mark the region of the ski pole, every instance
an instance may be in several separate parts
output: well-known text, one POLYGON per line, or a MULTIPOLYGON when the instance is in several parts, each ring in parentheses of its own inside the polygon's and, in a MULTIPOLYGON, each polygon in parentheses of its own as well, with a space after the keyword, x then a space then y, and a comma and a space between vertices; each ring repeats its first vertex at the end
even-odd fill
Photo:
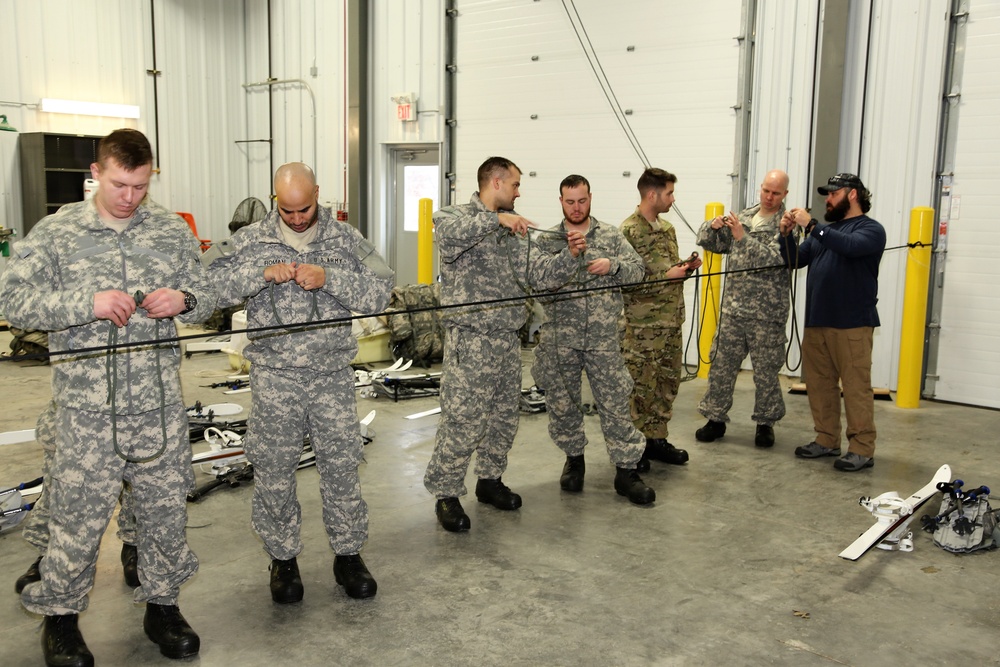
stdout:
POLYGON ((13 487, 1 490, 0 491, 0 497, 7 495, 14 492, 19 492, 29 488, 41 485, 43 482, 43 477, 39 477, 28 482, 23 482, 13 487))

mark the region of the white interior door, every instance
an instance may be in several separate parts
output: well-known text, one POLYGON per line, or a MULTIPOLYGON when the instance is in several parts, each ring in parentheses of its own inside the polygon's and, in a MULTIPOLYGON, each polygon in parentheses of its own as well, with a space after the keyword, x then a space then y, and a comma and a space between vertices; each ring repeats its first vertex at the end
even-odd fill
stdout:
MULTIPOLYGON (((396 273, 396 285, 413 284, 417 282, 418 260, 419 200, 426 197, 433 201, 432 210, 440 208, 441 170, 438 161, 439 152, 436 146, 408 147, 392 148, 392 190, 389 197, 392 203, 390 219, 390 262, 396 273)), ((436 251, 434 255, 434 275, 437 275, 436 251)))

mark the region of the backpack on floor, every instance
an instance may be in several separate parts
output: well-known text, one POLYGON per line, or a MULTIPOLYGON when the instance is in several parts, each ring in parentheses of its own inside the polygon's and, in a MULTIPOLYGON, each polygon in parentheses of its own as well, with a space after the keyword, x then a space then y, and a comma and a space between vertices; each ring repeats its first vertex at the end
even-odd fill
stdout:
POLYGON ((10 357, 15 361, 22 357, 29 356, 33 357, 29 361, 36 365, 47 365, 49 361, 47 356, 48 352, 48 332, 31 329, 22 329, 11 326, 10 331, 13 337, 10 343, 11 352, 10 357))
POLYGON ((1000 529, 998 525, 997 510, 992 509, 989 502, 989 491, 985 486, 970 493, 960 492, 946 493, 938 515, 924 521, 926 528, 933 528, 933 537, 935 545, 954 553, 968 553, 979 550, 996 548, 1000 542, 1000 529))
POLYGON ((413 364, 424 368, 443 360, 444 332, 437 307, 440 303, 440 284, 435 283, 402 286, 393 289, 388 310, 388 327, 390 331, 390 348, 395 359, 404 359, 413 360, 413 364), (417 308, 419 312, 407 312, 417 308))

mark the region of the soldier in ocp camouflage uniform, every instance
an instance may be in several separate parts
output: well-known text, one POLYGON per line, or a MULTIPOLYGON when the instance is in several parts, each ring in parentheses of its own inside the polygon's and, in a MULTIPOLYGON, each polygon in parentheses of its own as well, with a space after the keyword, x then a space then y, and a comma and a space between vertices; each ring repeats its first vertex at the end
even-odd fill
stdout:
POLYGON ((713 345, 707 391, 699 406, 699 411, 709 421, 695 432, 699 441, 710 442, 725 435, 736 380, 743 360, 750 354, 756 391, 752 419, 756 423, 755 446, 770 447, 774 444, 773 425, 785 415, 785 409, 778 374, 784 362, 785 328, 789 308, 788 275, 781 258, 779 242, 779 223, 785 211, 783 201, 787 194, 788 176, 781 170, 772 170, 765 176, 760 189, 760 203, 741 212, 738 217, 731 213, 704 222, 698 232, 697 243, 708 251, 729 255, 720 322, 713 345), (759 267, 771 267, 760 271, 747 271, 759 267))
MULTIPOLYGON (((522 499, 501 481, 518 424, 521 383, 521 364, 518 331, 527 318, 523 300, 444 309, 445 347, 440 399, 442 411, 433 454, 424 476, 424 487, 437 498, 435 512, 444 529, 454 532, 469 530, 471 523, 458 498, 466 493, 464 480, 472 454, 476 452, 477 499, 504 511, 520 508, 522 499)), ((530 288, 554 289, 570 280, 581 264, 576 257, 586 249, 586 240, 578 231, 570 234, 565 248, 557 255, 531 250, 525 235, 531 222, 513 212, 514 200, 519 196, 520 170, 508 159, 495 157, 487 159, 478 170, 479 191, 473 194, 469 204, 445 207, 434 214, 435 232, 442 263, 441 305, 476 303, 516 297, 530 288)))
POLYGON ((616 469, 615 490, 633 503, 643 505, 655 501, 655 492, 643 483, 635 469, 644 451, 645 439, 631 421, 629 403, 633 382, 624 364, 619 337, 619 321, 623 306, 620 285, 641 281, 645 270, 643 261, 616 227, 601 223, 591 215, 590 183, 583 176, 570 175, 560 183, 560 197, 564 218, 550 233, 539 235, 537 243, 544 251, 557 252, 564 243, 562 239, 570 230, 584 233, 587 241, 586 266, 564 290, 595 290, 541 299, 546 316, 532 371, 536 384, 544 390, 551 438, 567 455, 560 482, 561 489, 572 492, 582 491, 585 472, 584 449, 587 443, 581 401, 581 374, 585 369, 594 396, 608 452, 616 469))
POLYGON ((296 557, 301 551, 301 508, 297 499, 295 475, 305 435, 309 435, 318 470, 325 528, 334 554, 334 577, 351 598, 375 596, 378 586, 358 553, 368 537, 368 508, 361 495, 358 468, 363 456, 363 442, 357 417, 352 363, 359 346, 351 331, 352 312, 379 313, 389 302, 394 275, 373 247, 354 227, 334 220, 329 209, 319 205, 318 189, 312 169, 300 162, 281 166, 273 178, 278 208, 261 221, 241 229, 220 251, 226 255, 212 262, 211 273, 220 283, 220 302, 225 306, 246 300, 249 329, 340 319, 336 324, 248 333, 249 343, 243 354, 251 363, 252 406, 244 449, 255 470, 251 520, 271 559, 270 590, 275 603, 295 603, 304 597, 296 557))
POLYGON ((187 419, 181 395, 177 344, 156 341, 176 337, 175 316, 186 322, 201 322, 215 310, 216 296, 198 259, 197 241, 181 219, 145 197, 153 166, 149 141, 137 130, 118 130, 101 140, 92 173, 100 188, 91 200, 70 204, 39 222, 18 246, 0 284, 0 306, 13 324, 50 331, 50 350, 60 352, 109 346, 108 353, 65 354, 53 358, 52 377, 57 442, 48 480, 50 546, 40 565, 41 581, 25 586, 21 598, 28 611, 45 615, 41 641, 48 664, 85 665, 94 663, 77 625, 78 614, 87 608, 100 542, 125 480, 133 488, 137 521, 140 582, 133 599, 147 603, 143 628, 165 656, 178 659, 199 653, 200 640, 181 615, 177 603, 180 585, 195 573, 198 561, 186 542, 186 494, 193 486, 187 419), (116 347, 116 343, 147 343, 136 347, 116 347))
POLYGON ((658 216, 669 211, 674 201, 675 175, 658 168, 647 168, 636 185, 642 198, 634 214, 622 222, 622 232, 646 264, 645 281, 656 281, 624 292, 626 329, 623 345, 625 360, 636 386, 632 392, 631 413, 636 426, 646 437, 646 449, 638 470, 648 469, 649 459, 675 464, 684 464, 689 458, 685 450, 678 449, 667 441, 669 421, 672 415, 672 405, 679 387, 682 367, 682 325, 684 321, 683 279, 702 264, 698 257, 680 263, 676 232, 670 223, 658 216))

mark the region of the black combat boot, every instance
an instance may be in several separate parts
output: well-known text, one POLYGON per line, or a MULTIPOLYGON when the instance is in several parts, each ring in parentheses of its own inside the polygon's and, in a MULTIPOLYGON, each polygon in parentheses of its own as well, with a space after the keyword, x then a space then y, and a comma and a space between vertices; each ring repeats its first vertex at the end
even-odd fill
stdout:
POLYGON ((655 491, 646 485, 634 469, 617 468, 616 476, 614 482, 614 487, 617 493, 628 498, 630 502, 639 505, 649 504, 655 501, 655 491))
POLYGON ((767 448, 772 447, 775 442, 775 438, 772 425, 758 424, 756 428, 755 443, 756 447, 767 448))
POLYGON ((501 478, 494 479, 479 479, 476 488, 475 493, 478 501, 489 504, 500 510, 510 511, 515 510, 521 507, 522 501, 521 497, 504 484, 501 478))
POLYGON ((359 553, 349 555, 335 555, 333 569, 336 582, 343 587, 348 596, 357 599, 373 597, 377 591, 377 584, 359 553))
POLYGON ((435 508, 437 518, 442 527, 451 532, 458 532, 470 530, 471 524, 470 520, 457 497, 450 497, 437 500, 435 508))
POLYGON ((172 659, 181 659, 196 655, 200 649, 200 639, 181 614, 178 607, 174 605, 162 605, 147 603, 144 621, 144 630, 148 637, 159 646, 161 653, 165 656, 172 659))
POLYGON ((140 583, 138 575, 138 555, 136 545, 123 543, 121 553, 121 560, 123 568, 123 574, 125 581, 130 587, 135 588, 139 587, 140 583))
POLYGON ((683 465, 690 459, 687 451, 676 447, 663 438, 647 438, 647 443, 643 458, 654 460, 676 465, 683 465))
POLYGON ((698 441, 705 442, 712 442, 724 436, 726 431, 726 423, 721 421, 716 421, 709 419, 704 426, 696 430, 695 436, 698 441))
POLYGON ((567 456, 560 480, 560 485, 562 490, 570 492, 578 492, 582 491, 584 482, 585 466, 585 462, 583 454, 578 456, 567 456))
POLYGON ((18 578, 15 583, 15 587, 16 593, 20 594, 28 584, 40 581, 41 577, 39 568, 42 558, 40 555, 22 576, 18 578))
POLYGON ((273 601, 280 604, 297 603, 303 599, 304 590, 295 556, 294 557, 288 560, 271 560, 270 589, 273 601))
POLYGON ((92 667, 94 663, 94 658, 85 643, 78 626, 78 613, 69 615, 49 616, 44 617, 41 639, 45 661, 48 667, 92 667))

